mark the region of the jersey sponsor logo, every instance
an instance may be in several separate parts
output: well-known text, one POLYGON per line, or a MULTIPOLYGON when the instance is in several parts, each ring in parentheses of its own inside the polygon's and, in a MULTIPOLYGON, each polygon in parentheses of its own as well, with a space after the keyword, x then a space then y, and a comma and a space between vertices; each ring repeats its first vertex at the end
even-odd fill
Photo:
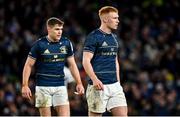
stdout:
POLYGON ((108 46, 108 44, 104 41, 102 44, 103 48, 105 46, 108 46))
POLYGON ((101 52, 101 55, 108 56, 112 56, 116 55, 116 52, 101 52))
POLYGON ((111 48, 111 51, 114 51, 114 48, 111 48))
POLYGON ((50 53, 48 49, 47 48, 44 52, 44 54, 49 54, 50 53))
POLYGON ((44 59, 43 62, 64 62, 65 59, 63 58, 53 58, 55 59, 49 58, 51 59, 44 59))
POLYGON ((64 54, 67 54, 67 51, 65 46, 61 46, 63 47, 60 47, 60 52, 64 54))

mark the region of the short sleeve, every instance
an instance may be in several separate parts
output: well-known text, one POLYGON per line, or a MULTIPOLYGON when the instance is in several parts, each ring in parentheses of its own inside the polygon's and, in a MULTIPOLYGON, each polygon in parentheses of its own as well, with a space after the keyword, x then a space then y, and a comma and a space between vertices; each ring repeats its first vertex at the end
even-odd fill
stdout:
POLYGON ((36 41, 31 48, 31 49, 28 55, 30 57, 33 59, 37 59, 38 55, 38 50, 39 46, 38 45, 38 41, 36 41))
POLYGON ((73 47, 71 41, 67 40, 70 42, 68 42, 68 46, 67 49, 68 47, 67 54, 68 57, 74 55, 73 47))
POLYGON ((85 41, 83 51, 94 53, 96 49, 96 41, 95 37, 94 39, 92 35, 88 35, 85 41))

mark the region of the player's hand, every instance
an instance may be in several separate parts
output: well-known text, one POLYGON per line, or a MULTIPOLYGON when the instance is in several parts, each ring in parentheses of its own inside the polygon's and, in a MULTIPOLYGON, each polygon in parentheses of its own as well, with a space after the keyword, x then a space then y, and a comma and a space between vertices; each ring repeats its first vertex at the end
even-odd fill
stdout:
POLYGON ((77 84, 76 88, 77 92, 74 92, 79 95, 80 95, 84 94, 84 88, 82 84, 77 84))
POLYGON ((30 100, 31 100, 32 94, 30 88, 27 86, 22 86, 22 97, 26 98, 30 100))
POLYGON ((94 79, 96 80, 93 80, 93 86, 96 88, 94 89, 100 90, 104 90, 104 86, 102 82, 98 79, 94 79))

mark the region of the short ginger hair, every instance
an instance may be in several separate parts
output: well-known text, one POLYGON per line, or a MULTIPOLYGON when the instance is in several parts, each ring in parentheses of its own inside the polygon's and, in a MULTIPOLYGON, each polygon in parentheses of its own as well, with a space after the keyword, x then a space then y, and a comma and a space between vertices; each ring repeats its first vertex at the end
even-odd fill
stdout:
POLYGON ((99 17, 100 17, 105 14, 107 14, 111 12, 115 12, 118 13, 118 9, 112 6, 106 6, 102 7, 99 11, 99 17))

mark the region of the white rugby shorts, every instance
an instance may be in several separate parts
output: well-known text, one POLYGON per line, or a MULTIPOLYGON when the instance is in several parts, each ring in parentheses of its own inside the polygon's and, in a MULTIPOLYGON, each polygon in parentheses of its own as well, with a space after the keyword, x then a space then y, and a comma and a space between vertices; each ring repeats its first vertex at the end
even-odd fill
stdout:
POLYGON ((127 106, 126 98, 125 97, 122 87, 119 82, 115 82, 117 83, 110 84, 106 84, 105 83, 103 92, 102 90, 96 90, 94 86, 92 85, 88 85, 86 93, 87 102, 88 104, 88 108, 90 112, 101 113, 105 112, 107 108, 108 112, 109 111, 113 108, 121 106, 127 106))
POLYGON ((60 105, 69 105, 68 95, 66 86, 58 86, 52 87, 40 86, 36 86, 35 93, 35 107, 46 107, 55 106, 53 107, 60 105))

